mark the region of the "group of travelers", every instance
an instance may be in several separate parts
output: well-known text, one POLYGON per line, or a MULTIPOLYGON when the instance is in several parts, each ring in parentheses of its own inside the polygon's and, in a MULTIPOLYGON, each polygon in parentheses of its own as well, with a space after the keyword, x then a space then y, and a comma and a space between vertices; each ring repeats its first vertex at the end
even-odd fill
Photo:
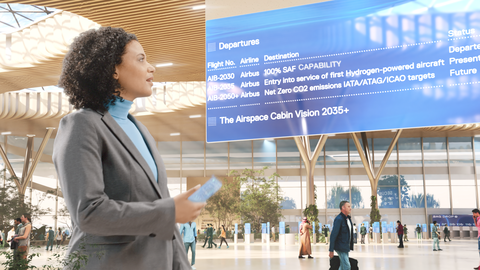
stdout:
MULTIPOLYGON (((24 267, 28 263, 27 258, 29 253, 30 241, 32 238, 32 222, 30 214, 25 213, 19 218, 13 220, 14 225, 8 232, 6 236, 0 233, 2 245, 8 243, 10 248, 13 252, 13 267, 10 269, 18 269, 24 267)), ((52 227, 50 227, 46 235, 47 244, 46 249, 50 248, 51 251, 55 239, 56 241, 57 249, 64 242, 69 234, 68 230, 63 231, 59 228, 56 234, 52 229, 52 227)))
POLYGON ((14 219, 14 225, 7 235, 8 237, 2 236, 2 240, 10 244, 10 247, 13 251, 13 265, 11 269, 16 269, 24 267, 27 263, 27 258, 29 250, 30 242, 30 237, 32 230, 31 215, 26 213, 19 218, 14 219))
MULTIPOLYGON (((337 215, 334 221, 333 229, 330 235, 329 258, 330 256, 330 269, 338 269, 343 270, 358 269, 357 262, 355 259, 349 258, 349 252, 353 250, 354 240, 356 237, 356 230, 354 230, 355 224, 352 223, 350 215, 351 211, 351 204, 347 201, 342 201, 339 206, 341 211, 339 215, 337 215), (334 251, 336 252, 338 256, 334 256, 334 251)), ((300 241, 299 258, 301 259, 305 258, 304 255, 308 255, 307 259, 313 259, 311 250, 310 231, 313 228, 307 218, 303 218, 300 228, 300 241)), ((327 226, 322 226, 322 232, 325 236, 328 245, 328 235, 329 231, 327 226)), ((361 229, 360 233, 365 236, 366 232, 361 229)))
MULTIPOLYGON (((192 254, 191 265, 192 269, 197 269, 194 267, 196 251, 197 235, 198 237, 196 223, 191 221, 184 224, 181 224, 179 229, 180 233, 183 237, 183 240, 186 251, 188 258, 188 252, 190 248, 192 254)), ((206 244, 208 240, 208 248, 213 248, 214 245, 216 249, 217 247, 216 243, 213 240, 213 238, 215 231, 212 224, 207 224, 207 227, 204 232, 205 236, 205 241, 202 247, 204 249, 206 244)), ((226 240, 226 229, 224 224, 220 228, 221 232, 220 233, 220 244, 217 249, 221 249, 222 244, 225 243, 228 249, 229 246, 226 240)))
MULTIPOLYGON (((216 249, 218 245, 214 242, 213 238, 216 231, 213 227, 213 224, 207 224, 207 228, 205 228, 204 233, 205 237, 205 241, 202 247, 203 248, 205 248, 208 240, 208 247, 206 248, 213 248, 214 245, 216 249)), ((228 249, 230 247, 226 241, 226 233, 227 231, 224 224, 219 228, 220 232, 220 244, 217 248, 221 249, 222 244, 225 243, 228 249)))
MULTIPOLYGON (((433 221, 432 231, 433 247, 433 251, 442 251, 442 250, 439 245, 439 242, 441 238, 440 229, 440 227, 437 221, 433 221)), ((408 231, 406 228, 406 223, 401 229, 400 227, 402 226, 400 222, 401 221, 397 221, 398 226, 397 227, 397 231, 400 241, 400 243, 399 248, 403 248, 403 243, 400 238, 400 232, 398 231, 403 231, 404 235, 403 236, 405 240, 405 241, 409 241, 407 235, 408 231)), ((448 242, 446 241, 447 239, 451 242, 450 235, 450 231, 447 225, 446 224, 443 230, 444 234, 444 242, 448 242)), ((417 239, 422 239, 422 230, 419 224, 418 223, 416 229, 415 227, 415 232, 417 236, 417 239)))
MULTIPOLYGON (((335 217, 333 228, 330 238, 329 257, 331 258, 330 263, 331 269, 338 269, 342 270, 351 269, 358 269, 358 261, 349 257, 349 253, 353 248, 356 241, 356 224, 352 223, 350 215, 351 211, 351 204, 345 200, 340 203, 340 214, 335 217), (335 251, 339 256, 334 256, 335 251)), ((308 231, 313 228, 307 218, 304 218, 300 226, 300 243, 299 258, 306 258, 303 256, 307 255, 309 259, 313 258, 311 254, 310 232, 308 231)), ((399 248, 404 248, 403 241, 408 242, 408 229, 406 224, 402 225, 401 221, 398 219, 396 229, 399 241, 399 248)), ((434 226, 432 227, 433 251, 441 251, 439 244, 440 234, 440 228, 436 221, 433 221, 434 226)), ((474 208, 473 215, 475 224, 480 232, 480 210, 474 208)), ((361 244, 365 244, 365 237, 367 234, 367 228, 362 223, 360 228, 361 244)), ((444 234, 444 241, 450 240, 450 231, 446 225, 443 230, 444 234)), ((416 230, 417 235, 421 235, 421 229, 418 224, 416 230)), ((480 251, 480 234, 478 243, 480 251)), ((327 237, 328 233, 322 230, 327 237)), ((372 226, 369 231, 372 232, 372 226)), ((478 267, 473 268, 478 270, 478 267)))
POLYGON ((54 240, 56 243, 56 248, 59 248, 64 242, 69 234, 68 230, 64 230, 63 233, 61 228, 59 228, 55 233, 54 231, 50 226, 45 238, 47 241, 46 250, 48 250, 50 246, 50 250, 51 252, 54 244, 54 240))

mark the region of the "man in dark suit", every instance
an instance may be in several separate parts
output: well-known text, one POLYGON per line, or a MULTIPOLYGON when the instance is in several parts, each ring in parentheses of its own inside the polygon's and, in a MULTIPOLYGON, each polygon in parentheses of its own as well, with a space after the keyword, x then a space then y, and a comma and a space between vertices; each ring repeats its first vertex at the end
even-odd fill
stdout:
POLYGON ((351 204, 347 201, 342 201, 339 206, 341 211, 340 215, 337 215, 334 221, 333 228, 330 237, 329 257, 332 258, 334 257, 334 250, 338 255, 340 259, 340 266, 339 270, 350 270, 351 268, 349 257, 349 251, 353 249, 353 224, 350 217, 351 209, 351 204))

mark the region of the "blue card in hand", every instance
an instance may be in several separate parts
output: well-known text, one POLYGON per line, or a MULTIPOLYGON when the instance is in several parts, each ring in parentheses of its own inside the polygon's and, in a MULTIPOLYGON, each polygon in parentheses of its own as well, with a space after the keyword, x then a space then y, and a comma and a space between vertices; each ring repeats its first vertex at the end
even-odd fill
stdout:
POLYGON ((222 182, 218 180, 215 176, 211 176, 213 177, 210 179, 203 185, 193 194, 189 197, 189 200, 193 202, 205 202, 219 190, 222 186, 222 182))

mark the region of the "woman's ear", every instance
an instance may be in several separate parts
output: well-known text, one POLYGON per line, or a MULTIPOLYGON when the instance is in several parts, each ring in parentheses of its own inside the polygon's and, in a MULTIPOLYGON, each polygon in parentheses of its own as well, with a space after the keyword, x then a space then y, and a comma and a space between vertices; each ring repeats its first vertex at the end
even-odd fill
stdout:
POLYGON ((115 67, 115 71, 113 75, 113 78, 117 80, 119 79, 119 76, 118 69, 119 68, 115 67))

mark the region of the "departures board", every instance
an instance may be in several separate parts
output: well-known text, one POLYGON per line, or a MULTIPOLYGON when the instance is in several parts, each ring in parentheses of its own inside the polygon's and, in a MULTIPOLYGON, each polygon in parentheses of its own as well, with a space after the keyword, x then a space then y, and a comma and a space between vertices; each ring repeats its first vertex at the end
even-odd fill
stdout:
POLYGON ((206 112, 207 142, 214 142, 367 131, 472 123, 480 121, 480 1, 462 0, 451 1, 359 0, 336 0, 314 4, 206 21, 206 112), (431 7, 424 4, 432 1, 431 7))

